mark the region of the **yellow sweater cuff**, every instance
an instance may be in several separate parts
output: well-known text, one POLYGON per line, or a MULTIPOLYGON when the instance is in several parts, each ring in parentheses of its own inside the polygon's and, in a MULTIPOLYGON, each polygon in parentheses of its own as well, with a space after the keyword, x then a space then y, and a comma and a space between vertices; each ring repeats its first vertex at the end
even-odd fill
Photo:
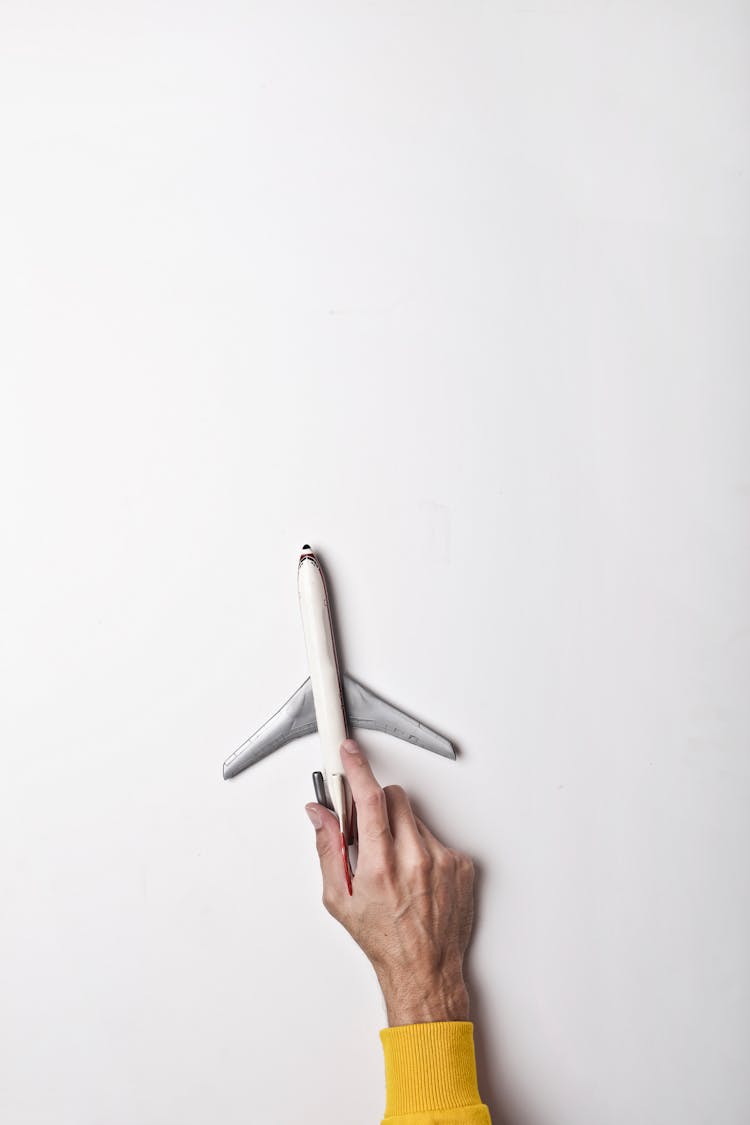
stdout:
POLYGON ((386 1087, 385 1118, 432 1111, 481 1105, 477 1081, 472 1022, 466 1021, 451 1021, 398 1026, 381 1030, 380 1035, 385 1057, 386 1087))

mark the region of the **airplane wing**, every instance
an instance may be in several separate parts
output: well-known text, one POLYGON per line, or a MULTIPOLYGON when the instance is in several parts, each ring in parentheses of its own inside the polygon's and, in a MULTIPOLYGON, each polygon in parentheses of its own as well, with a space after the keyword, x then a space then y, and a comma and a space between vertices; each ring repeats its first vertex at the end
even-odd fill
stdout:
POLYGON ((225 762, 223 768, 224 779, 229 779, 273 752, 290 741, 317 730, 311 684, 309 677, 297 690, 284 705, 238 748, 225 762))
MULTIPOLYGON (((357 681, 344 673, 342 680, 347 717, 351 726, 379 730, 450 759, 455 759, 455 752, 451 743, 437 732, 376 695, 357 681)), ((313 732, 317 729, 311 685, 309 677, 279 710, 234 752, 224 763, 223 774, 225 779, 231 778, 292 740, 313 732)))
POLYGON ((349 721, 352 726, 383 731, 397 738, 416 745, 447 758, 455 759, 456 755, 452 745, 448 740, 432 729, 381 698, 345 673, 342 678, 346 710, 349 721))

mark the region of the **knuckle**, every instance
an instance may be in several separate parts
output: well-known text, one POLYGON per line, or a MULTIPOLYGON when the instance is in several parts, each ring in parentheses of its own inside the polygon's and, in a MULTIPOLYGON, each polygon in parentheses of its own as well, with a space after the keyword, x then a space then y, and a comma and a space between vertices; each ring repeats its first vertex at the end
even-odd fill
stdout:
POLYGON ((392 885, 395 874, 394 864, 385 858, 376 862, 371 871, 371 878, 376 887, 381 890, 392 885))
POLYGON ((432 880, 433 866, 432 859, 425 850, 424 854, 420 854, 415 856, 411 864, 411 877, 419 889, 425 889, 430 887, 432 880))
POLYGON ((392 784, 385 786, 383 791, 388 794, 395 797, 405 797, 406 795, 405 791, 402 786, 395 784, 392 784))
POLYGON ((420 872, 429 872, 432 868, 433 865, 432 858, 425 848, 424 850, 415 857, 414 864, 415 869, 420 872))
POLYGON ((454 870, 456 862, 454 854, 450 849, 442 848, 438 854, 436 862, 436 866, 442 873, 446 874, 450 873, 454 870))
POLYGON ((379 787, 369 790, 364 797, 364 802, 365 806, 371 809, 383 808, 385 797, 384 791, 379 787))
POLYGON ((473 859, 465 853, 456 849, 451 849, 451 852, 460 871, 464 871, 473 870, 474 866, 473 859))
POLYGON ((374 824, 368 825, 364 833, 364 837, 368 840, 376 842, 384 839, 389 830, 388 825, 384 822, 380 822, 374 824))

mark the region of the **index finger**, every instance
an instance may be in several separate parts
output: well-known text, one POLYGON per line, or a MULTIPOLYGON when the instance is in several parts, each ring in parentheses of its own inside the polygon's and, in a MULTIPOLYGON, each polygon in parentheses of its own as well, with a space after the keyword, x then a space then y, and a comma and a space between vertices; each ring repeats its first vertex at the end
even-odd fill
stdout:
POLYGON ((385 794, 374 775, 369 763, 358 744, 352 739, 347 739, 341 746, 341 760, 356 808, 359 839, 360 858, 373 851, 383 852, 394 845, 388 818, 387 805, 385 794))

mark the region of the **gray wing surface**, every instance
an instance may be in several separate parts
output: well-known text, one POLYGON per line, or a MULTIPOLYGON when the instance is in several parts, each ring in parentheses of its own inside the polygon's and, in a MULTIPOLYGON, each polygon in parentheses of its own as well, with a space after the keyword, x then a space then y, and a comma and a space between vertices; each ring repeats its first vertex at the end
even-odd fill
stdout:
MULTIPOLYGON (((349 724, 355 727, 378 730, 449 759, 455 759, 455 752, 451 743, 437 732, 381 698, 345 673, 342 678, 344 697, 349 724)), ((225 779, 231 778, 289 742, 317 730, 311 685, 309 677, 279 710, 234 752, 224 763, 223 774, 225 779)))
POLYGON ((345 673, 342 677, 347 716, 351 725, 363 728, 380 730, 406 742, 411 743, 450 759, 455 759, 456 755, 452 743, 431 728, 381 698, 345 673))
POLYGON ((297 690, 284 705, 238 748, 225 762, 223 768, 224 779, 229 779, 291 741, 317 730, 311 684, 309 677, 297 690))

